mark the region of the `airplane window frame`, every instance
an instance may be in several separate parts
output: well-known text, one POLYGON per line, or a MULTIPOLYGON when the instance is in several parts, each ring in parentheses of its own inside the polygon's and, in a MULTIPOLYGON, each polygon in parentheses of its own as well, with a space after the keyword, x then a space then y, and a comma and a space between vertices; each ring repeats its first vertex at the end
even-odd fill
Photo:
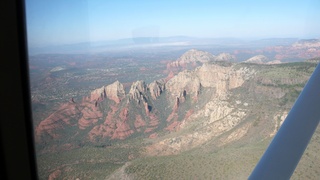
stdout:
POLYGON ((22 0, 7 0, 1 1, 0 10, 2 19, 1 38, 1 50, 0 57, 2 60, 1 65, 2 69, 1 74, 1 84, 3 85, 1 89, 1 122, 0 135, 1 147, 0 156, 2 166, 1 171, 0 179, 38 179, 36 171, 36 164, 33 137, 33 128, 31 118, 31 106, 29 86, 28 61, 28 57, 26 39, 26 31, 24 1, 22 0))

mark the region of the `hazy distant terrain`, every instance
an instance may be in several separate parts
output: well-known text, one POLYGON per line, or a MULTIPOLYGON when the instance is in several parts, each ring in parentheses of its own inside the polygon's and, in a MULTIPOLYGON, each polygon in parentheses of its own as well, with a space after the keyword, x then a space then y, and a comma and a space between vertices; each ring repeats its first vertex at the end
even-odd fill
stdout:
MULTIPOLYGON (((236 179, 246 179, 283 122, 290 109, 316 66, 320 55, 320 40, 269 39, 246 42, 233 39, 200 39, 185 37, 171 37, 161 39, 147 38, 109 42, 94 45, 96 49, 92 52, 37 54, 37 52, 55 52, 57 48, 34 50, 35 54, 29 58, 33 112, 39 175, 40 179, 56 178, 63 179, 236 179), (105 48, 118 43, 120 51, 106 51, 105 48)), ((317 179, 320 175, 320 160, 317 154, 319 147, 319 128, 315 134, 294 174, 292 179, 317 179)), ((77 50, 77 44, 69 47, 77 50)))

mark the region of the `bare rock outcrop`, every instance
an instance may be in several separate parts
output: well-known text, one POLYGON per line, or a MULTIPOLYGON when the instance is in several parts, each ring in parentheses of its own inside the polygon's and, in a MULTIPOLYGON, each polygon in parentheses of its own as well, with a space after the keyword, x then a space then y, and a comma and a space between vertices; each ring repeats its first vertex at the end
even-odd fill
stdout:
POLYGON ((137 81, 135 82, 131 85, 131 87, 129 93, 129 99, 130 101, 133 100, 139 103, 141 102, 145 102, 144 98, 146 98, 145 93, 146 95, 147 89, 147 87, 144 81, 137 81))
POLYGON ((320 39, 310 39, 308 40, 301 40, 293 44, 292 47, 299 49, 314 48, 319 48, 320 46, 320 39))
POLYGON ((101 100, 106 97, 105 87, 103 85, 103 87, 96 89, 92 91, 91 92, 89 98, 90 101, 97 101, 101 100))
POLYGON ((244 63, 252 63, 261 64, 265 64, 269 62, 269 60, 266 56, 262 55, 258 55, 253 57, 252 57, 244 61, 244 63))
POLYGON ((196 67, 197 63, 205 63, 214 60, 215 56, 208 52, 196 50, 197 49, 191 49, 185 53, 179 58, 175 61, 167 64, 167 69, 178 68, 185 68, 189 65, 196 67))
POLYGON ((123 83, 122 85, 119 81, 115 81, 114 83, 109 85, 105 87, 105 92, 107 97, 112 100, 116 102, 117 103, 118 103, 125 97, 125 93, 123 83))
POLYGON ((196 96, 198 91, 200 91, 201 85, 201 83, 199 77, 197 77, 194 71, 186 71, 188 70, 181 72, 177 75, 175 76, 166 83, 166 88, 170 93, 171 96, 175 98, 178 97, 180 97, 183 93, 184 92, 193 96, 196 96))
POLYGON ((90 95, 90 101, 100 101, 107 97, 108 98, 118 103, 124 98, 125 94, 124 88, 122 84, 119 81, 115 81, 115 82, 109 85, 93 90, 90 95))
POLYGON ((159 96, 161 95, 161 94, 165 89, 165 80, 163 79, 159 80, 157 80, 153 82, 148 85, 148 88, 150 92, 151 96, 154 100, 159 96))
POLYGON ((282 64, 281 60, 272 60, 274 61, 270 61, 265 64, 282 64))
POLYGON ((215 88, 215 93, 217 96, 226 95, 227 91, 241 86, 244 82, 252 73, 249 69, 244 68, 236 69, 231 66, 227 67, 221 66, 214 64, 207 64, 207 63, 192 71, 184 71, 180 73, 171 79, 167 82, 166 87, 173 97, 180 97, 183 92, 186 91, 186 93, 195 96, 197 96, 201 90, 202 87, 206 87, 215 88))
MULTIPOLYGON (((166 129, 172 131, 176 129, 183 129, 187 132, 190 127, 197 129, 188 133, 179 133, 175 136, 169 136, 151 145, 146 147, 146 154, 151 155, 167 155, 176 154, 189 149, 200 145, 205 143, 211 139, 231 130, 240 123, 243 118, 246 114, 246 110, 241 110, 235 111, 235 108, 230 106, 226 101, 212 100, 206 104, 204 108, 192 114, 182 122, 173 121, 166 129), (199 121, 199 119, 207 119, 205 120, 199 121)), ((241 136, 243 136, 247 131, 242 131, 241 136)), ((232 138, 230 142, 237 139, 238 138, 232 138)))
POLYGON ((221 53, 217 55, 214 59, 216 61, 235 61, 236 59, 236 57, 235 56, 228 53, 221 53))

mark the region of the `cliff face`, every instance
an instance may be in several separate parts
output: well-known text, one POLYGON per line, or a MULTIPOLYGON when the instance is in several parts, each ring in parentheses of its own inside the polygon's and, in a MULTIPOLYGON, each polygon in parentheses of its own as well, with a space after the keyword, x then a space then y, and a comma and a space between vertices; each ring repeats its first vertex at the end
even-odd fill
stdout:
POLYGON ((147 91, 147 84, 146 86, 145 82, 141 81, 136 81, 138 82, 134 82, 131 87, 129 93, 129 100, 133 100, 137 102, 137 103, 144 102, 146 101, 147 97, 146 93, 147 91))
POLYGON ((112 100, 116 102, 117 103, 118 103, 125 97, 125 93, 123 85, 118 81, 114 82, 113 84, 106 86, 105 91, 107 97, 112 100))
POLYGON ((112 84, 108 85, 92 91, 89 97, 90 101, 100 101, 104 99, 105 98, 109 98, 109 99, 114 101, 114 102, 118 103, 124 98, 125 94, 124 88, 122 84, 118 81, 117 81, 112 84))
POLYGON ((149 86, 148 86, 151 96, 154 100, 158 98, 156 97, 159 97, 165 89, 165 80, 163 79, 159 80, 157 80, 149 84, 149 86))
POLYGON ((254 72, 247 68, 243 68, 236 70, 232 66, 226 67, 214 64, 205 64, 193 71, 185 71, 181 72, 177 75, 168 81, 166 85, 167 90, 174 96, 180 96, 185 91, 193 96, 197 96, 201 91, 201 87, 208 88, 214 88, 216 96, 221 96, 226 94, 230 90, 239 87, 243 84, 245 80, 249 78, 254 72))

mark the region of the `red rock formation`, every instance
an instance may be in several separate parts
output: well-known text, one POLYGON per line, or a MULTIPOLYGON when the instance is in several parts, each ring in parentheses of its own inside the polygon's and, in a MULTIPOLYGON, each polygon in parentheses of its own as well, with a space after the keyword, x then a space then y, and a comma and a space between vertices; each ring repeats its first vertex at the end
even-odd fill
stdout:
POLYGON ((191 108, 190 111, 189 109, 185 115, 184 119, 188 119, 194 112, 193 108, 192 110, 191 108))
POLYGON ((58 138, 62 135, 58 133, 59 130, 64 129, 66 125, 74 126, 77 122, 73 120, 76 119, 80 116, 81 113, 78 107, 73 103, 68 103, 61 105, 59 109, 44 120, 40 122, 40 123, 36 128, 35 132, 36 136, 36 141, 41 143, 42 139, 42 135, 46 134, 50 136, 52 138, 58 138))
POLYGON ((70 101, 71 103, 75 103, 75 102, 74 98, 71 98, 70 101))
POLYGON ((177 115, 176 111, 174 111, 167 117, 166 121, 169 122, 173 121, 177 121, 178 117, 178 113, 177 115))
MULTIPOLYGON (((123 108, 119 114, 118 119, 118 121, 115 117, 115 113, 118 109, 114 106, 110 106, 113 110, 109 112, 104 123, 104 124, 96 126, 90 131, 90 135, 89 139, 94 142, 96 138, 104 138, 108 137, 112 139, 124 139, 128 137, 136 131, 141 132, 142 128, 146 126, 147 125, 146 121, 142 119, 141 115, 136 115, 136 117, 134 121, 134 129, 131 128, 128 123, 128 116, 129 112, 127 108, 123 108)), ((158 123, 158 118, 153 114, 149 114, 150 120, 148 127, 145 132, 150 132, 157 128, 158 123)))
POLYGON ((104 125, 106 125, 112 128, 113 129, 115 129, 116 125, 115 127, 115 122, 113 121, 113 117, 116 112, 118 111, 118 107, 114 106, 111 105, 110 108, 111 108, 111 112, 108 112, 107 116, 105 120, 104 125))
POLYGON ((148 126, 144 132, 147 133, 151 132, 158 127, 159 122, 159 118, 154 114, 152 112, 149 116, 150 120, 148 126))
POLYGON ((155 81, 149 84, 148 88, 150 92, 151 96, 154 100, 161 95, 161 94, 165 89, 165 81, 164 79, 160 79, 162 80, 155 81))
POLYGON ((125 97, 125 93, 123 85, 118 81, 114 82, 113 84, 106 86, 105 91, 107 97, 112 100, 116 102, 117 103, 118 103, 125 97))
POLYGON ((180 127, 181 122, 177 121, 172 122, 169 126, 168 125, 165 129, 169 131, 170 131, 170 132, 179 130, 179 125, 180 127))
POLYGON ((142 127, 145 127, 146 126, 146 122, 142 119, 141 115, 136 115, 136 118, 134 122, 135 130, 136 128, 137 132, 140 132, 142 127))
POLYGON ((147 116, 149 116, 149 112, 150 112, 148 103, 147 102, 143 102, 144 108, 147 116))
POLYGON ((84 107, 81 112, 82 113, 82 117, 80 118, 78 122, 80 130, 81 129, 86 129, 86 128, 91 126, 97 123, 99 118, 102 118, 103 114, 102 113, 99 109, 95 108, 92 103, 86 103, 85 109, 84 107))
POLYGON ((173 112, 176 112, 178 109, 180 104, 180 100, 179 97, 176 97, 175 104, 174 102, 173 112))
POLYGON ((127 122, 128 111, 125 107, 120 113, 119 116, 120 120, 115 120, 113 116, 115 112, 116 111, 113 111, 109 112, 104 123, 105 124, 98 125, 93 128, 89 133, 89 137, 90 141, 95 142, 97 138, 98 139, 103 138, 120 139, 124 139, 130 136, 130 135, 135 132, 132 130, 127 122))
POLYGON ((137 102, 138 103, 145 101, 144 100, 144 98, 146 98, 145 94, 147 89, 147 87, 144 81, 136 81, 138 82, 134 82, 131 87, 129 93, 129 99, 130 101, 133 100, 137 102))
POLYGON ((108 137, 111 138, 115 129, 116 129, 116 123, 114 119, 113 118, 114 114, 117 112, 118 108, 116 106, 112 106, 111 104, 110 109, 111 107, 111 111, 109 111, 107 115, 104 123, 100 125, 96 126, 89 132, 89 136, 90 140, 94 142, 95 140, 95 138, 104 138, 108 137))
POLYGON ((127 108, 123 108, 121 111, 120 115, 119 113, 119 118, 124 121, 126 121, 128 117, 128 109, 127 108))
POLYGON ((59 170, 56 170, 49 175, 48 180, 54 180, 59 178, 62 173, 61 170, 57 169, 59 170))
POLYGON ((103 87, 96 89, 92 91, 89 97, 90 101, 97 101, 102 97, 100 96, 104 96, 105 92, 105 88, 103 85, 103 87))
POLYGON ((107 97, 108 98, 118 103, 125 97, 125 93, 123 85, 118 81, 114 82, 114 83, 107 86, 104 86, 91 92, 90 97, 90 101, 98 101, 98 102, 102 100, 107 97))
POLYGON ((122 140, 128 137, 135 132, 130 128, 130 126, 124 121, 122 122, 120 122, 116 124, 117 127, 114 132, 111 138, 112 139, 118 139, 122 140))
POLYGON ((166 78, 165 77, 165 82, 167 82, 176 75, 172 72, 174 71, 170 71, 170 72, 166 78))
POLYGON ((194 67, 198 64, 196 63, 203 63, 208 62, 212 60, 214 60, 215 56, 207 52, 201 51, 195 49, 191 49, 185 53, 179 58, 175 61, 167 64, 167 69, 172 69, 170 70, 176 71, 182 68, 183 69, 184 69, 189 65, 194 67))
MULTIPOLYGON (((193 71, 187 70, 180 73, 176 76, 171 73, 170 78, 152 82, 147 86, 145 82, 139 81, 132 83, 129 93, 126 95, 122 84, 117 81, 110 85, 99 88, 91 92, 90 96, 83 98, 82 102, 70 102, 63 106, 57 111, 40 123, 36 130, 38 140, 43 136, 55 138, 59 138, 66 134, 61 133, 68 126, 78 127, 79 131, 72 135, 75 136, 80 133, 84 133, 89 131, 87 138, 82 141, 89 140, 93 142, 105 142, 109 139, 125 139, 135 133, 146 133, 151 134, 150 138, 156 137, 155 131, 159 126, 160 121, 158 115, 160 113, 156 108, 161 103, 155 102, 160 99, 166 101, 171 102, 172 111, 170 115, 166 117, 167 130, 172 131, 179 129, 181 122, 177 120, 183 119, 183 117, 178 117, 178 113, 179 109, 187 99, 185 98, 197 99, 202 87, 205 88, 215 88, 215 93, 226 91, 233 88, 239 87, 243 81, 238 73, 231 71, 232 67, 224 67, 212 64, 206 64, 193 71)), ((184 66, 189 59, 186 56, 179 65, 184 66)), ((194 112, 189 109, 184 118, 186 119, 194 112)), ((191 64, 197 64, 198 60, 194 61, 192 59, 191 64)))
POLYGON ((150 139, 154 139, 158 137, 158 134, 157 133, 153 133, 150 135, 149 136, 150 139))

